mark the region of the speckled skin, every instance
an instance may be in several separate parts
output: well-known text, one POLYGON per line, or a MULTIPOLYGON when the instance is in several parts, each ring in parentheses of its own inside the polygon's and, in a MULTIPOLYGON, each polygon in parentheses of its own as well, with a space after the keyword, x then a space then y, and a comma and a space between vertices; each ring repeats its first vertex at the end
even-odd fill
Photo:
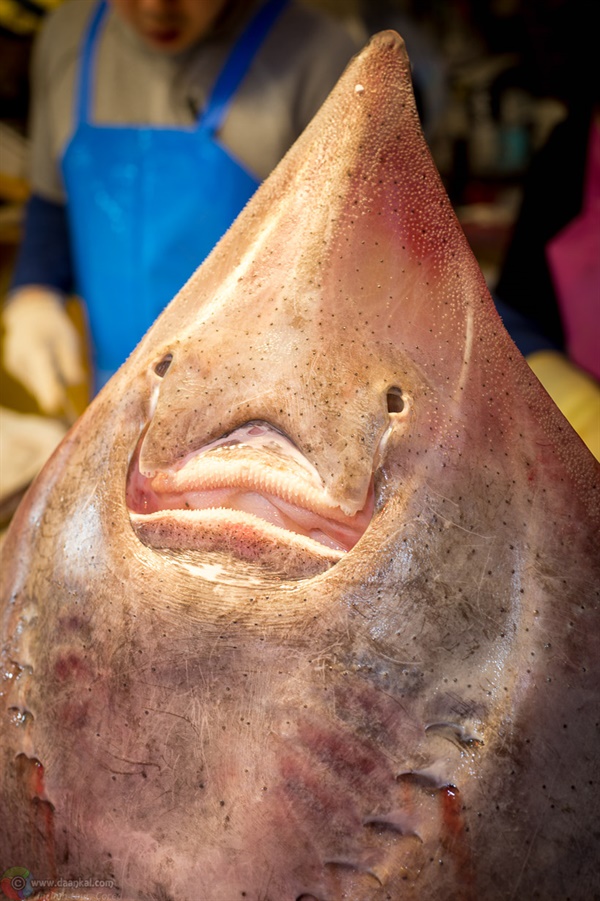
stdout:
POLYGON ((65 440, 23 503, 6 540, 3 559, 2 866, 26 866, 38 878, 111 880, 110 898, 186 901, 376 901, 464 899, 591 899, 599 896, 599 747, 598 466, 531 374, 498 320, 484 282, 447 200, 419 129, 402 42, 390 32, 377 36, 352 64, 309 129, 65 440), (331 500, 350 513, 362 508, 374 473, 376 513, 355 548, 330 568, 318 566, 289 539, 277 547, 239 529, 207 550, 167 551, 142 543, 132 529, 124 497, 128 466, 150 419, 140 459, 148 470, 163 469, 247 421, 261 420, 286 434, 316 468, 331 500), (403 391, 405 410, 389 413, 386 399, 391 385, 403 391), (166 374, 153 368, 169 352, 174 357, 166 374))

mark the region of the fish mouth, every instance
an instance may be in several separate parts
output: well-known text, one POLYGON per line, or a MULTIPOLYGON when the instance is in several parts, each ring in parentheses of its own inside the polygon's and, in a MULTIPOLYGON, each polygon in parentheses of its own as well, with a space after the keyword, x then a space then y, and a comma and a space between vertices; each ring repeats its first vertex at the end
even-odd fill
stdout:
POLYGON ((274 569, 292 577, 311 575, 327 570, 355 546, 371 521, 374 505, 373 478, 361 511, 347 513, 330 498, 316 469, 287 437, 264 421, 252 421, 191 453, 168 469, 146 471, 141 466, 145 433, 140 438, 129 469, 126 498, 133 528, 140 541, 153 548, 181 551, 221 552, 274 569))

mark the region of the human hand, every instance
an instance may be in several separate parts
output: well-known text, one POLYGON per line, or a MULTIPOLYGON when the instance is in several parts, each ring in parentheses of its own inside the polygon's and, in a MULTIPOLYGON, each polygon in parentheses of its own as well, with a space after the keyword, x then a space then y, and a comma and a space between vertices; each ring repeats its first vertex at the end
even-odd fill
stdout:
POLYGON ((34 397, 44 412, 54 414, 64 410, 67 403, 66 386, 79 383, 85 379, 81 355, 81 341, 76 329, 65 310, 59 293, 49 288, 34 285, 20 288, 13 293, 3 312, 5 329, 3 362, 6 371, 24 386, 34 397))

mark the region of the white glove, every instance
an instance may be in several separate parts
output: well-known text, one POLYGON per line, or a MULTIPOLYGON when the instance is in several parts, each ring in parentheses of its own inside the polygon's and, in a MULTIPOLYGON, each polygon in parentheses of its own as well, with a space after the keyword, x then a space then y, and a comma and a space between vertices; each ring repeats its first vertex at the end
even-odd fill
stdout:
POLYGON ((59 292, 39 286, 26 286, 15 291, 3 311, 5 330, 3 363, 6 371, 22 384, 34 397, 42 410, 48 413, 56 413, 63 409, 67 400, 66 387, 83 381, 85 377, 81 357, 81 345, 78 333, 65 310, 59 292))

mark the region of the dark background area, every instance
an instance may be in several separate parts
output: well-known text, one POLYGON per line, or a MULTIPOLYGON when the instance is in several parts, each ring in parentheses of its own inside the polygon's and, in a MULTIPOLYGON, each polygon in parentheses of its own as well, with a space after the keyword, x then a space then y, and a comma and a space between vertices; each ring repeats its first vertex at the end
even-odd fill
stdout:
MULTIPOLYGON (((534 153, 543 145, 553 127, 573 106, 588 104, 600 81, 593 0, 309 0, 345 20, 352 29, 363 27, 367 35, 394 26, 405 38, 413 66, 414 83, 425 134, 452 201, 490 284, 494 281, 520 201, 523 179, 534 153)), ((29 100, 29 64, 34 35, 48 9, 61 0, 8 0, 9 15, 0 14, 0 120, 18 136, 26 135, 29 100)), ((6 259, 8 246, 18 240, 18 209, 26 192, 26 163, 20 171, 14 160, 15 150, 4 131, 0 136, 0 242, 5 248, 1 258, 6 259)))

